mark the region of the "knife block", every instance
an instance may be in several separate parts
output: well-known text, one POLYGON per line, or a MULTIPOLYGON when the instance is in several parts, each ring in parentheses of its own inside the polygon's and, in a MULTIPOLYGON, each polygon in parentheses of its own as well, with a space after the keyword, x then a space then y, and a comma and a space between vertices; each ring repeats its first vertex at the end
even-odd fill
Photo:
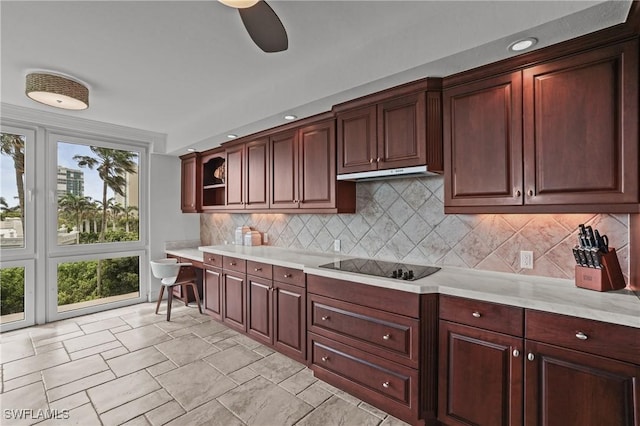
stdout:
POLYGON ((575 285, 578 287, 602 292, 621 289, 625 287, 625 282, 616 252, 614 248, 610 248, 609 252, 602 255, 601 259, 602 267, 601 269, 587 267, 576 265, 575 270, 575 285))

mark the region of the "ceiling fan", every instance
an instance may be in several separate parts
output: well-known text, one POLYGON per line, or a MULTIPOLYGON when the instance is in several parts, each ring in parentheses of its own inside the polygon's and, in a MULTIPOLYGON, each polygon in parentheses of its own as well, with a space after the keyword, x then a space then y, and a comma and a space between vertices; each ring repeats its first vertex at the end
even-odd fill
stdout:
POLYGON ((242 21, 249 35, 256 45, 265 52, 269 53, 285 51, 288 47, 288 39, 287 34, 283 25, 279 18, 270 6, 263 0, 218 0, 222 3, 230 7, 238 9, 242 21))

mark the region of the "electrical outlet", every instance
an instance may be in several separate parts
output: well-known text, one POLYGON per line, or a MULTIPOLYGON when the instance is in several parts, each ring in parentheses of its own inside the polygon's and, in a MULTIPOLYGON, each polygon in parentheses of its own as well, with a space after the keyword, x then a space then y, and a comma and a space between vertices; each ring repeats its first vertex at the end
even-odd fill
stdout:
POLYGON ((265 232, 263 234, 263 243, 266 245, 267 244, 269 240, 268 238, 268 234, 269 233, 265 232))
POLYGON ((341 241, 337 239, 335 240, 334 241, 334 251, 336 252, 340 252, 341 248, 341 241))
POLYGON ((533 252, 531 251, 520 251, 520 267, 524 269, 533 269, 534 265, 534 259, 533 252))

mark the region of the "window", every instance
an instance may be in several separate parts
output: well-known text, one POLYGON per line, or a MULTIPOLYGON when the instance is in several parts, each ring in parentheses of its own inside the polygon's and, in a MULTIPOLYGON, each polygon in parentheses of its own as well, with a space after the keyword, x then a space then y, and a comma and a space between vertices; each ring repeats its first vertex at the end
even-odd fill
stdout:
POLYGON ((26 135, 10 132, 1 132, 0 158, 1 182, 0 205, 0 248, 6 249, 25 248, 24 236, 25 228, 25 157, 26 135))

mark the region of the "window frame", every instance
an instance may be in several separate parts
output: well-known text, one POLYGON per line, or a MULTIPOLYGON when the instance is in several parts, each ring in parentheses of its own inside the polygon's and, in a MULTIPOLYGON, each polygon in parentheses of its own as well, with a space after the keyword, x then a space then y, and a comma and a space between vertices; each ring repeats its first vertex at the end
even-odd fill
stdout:
POLYGON ((35 324, 35 259, 30 259, 6 261, 3 256, 1 267, 3 268, 24 267, 24 304, 23 309, 24 315, 23 319, 6 323, 2 322, 0 325, 0 332, 4 332, 26 327, 35 324))

